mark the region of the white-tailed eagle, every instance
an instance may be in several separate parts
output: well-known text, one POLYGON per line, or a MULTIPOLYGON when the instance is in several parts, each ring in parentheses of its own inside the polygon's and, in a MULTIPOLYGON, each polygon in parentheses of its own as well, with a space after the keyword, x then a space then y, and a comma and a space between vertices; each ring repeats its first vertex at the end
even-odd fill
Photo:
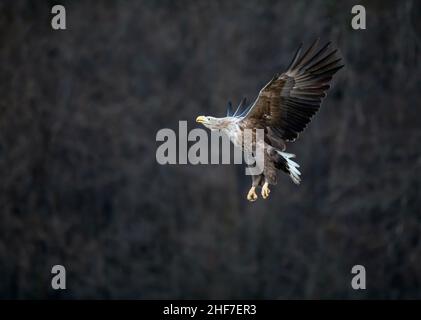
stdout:
POLYGON ((268 197, 270 192, 269 185, 276 185, 278 170, 282 170, 290 176, 294 183, 299 184, 300 178, 299 165, 291 159, 296 155, 285 152, 285 142, 294 142, 310 121, 313 115, 317 112, 328 89, 333 76, 343 65, 336 49, 330 49, 330 42, 318 49, 319 40, 317 40, 302 54, 302 44, 297 50, 286 72, 276 75, 261 89, 257 98, 254 103, 247 107, 245 99, 241 102, 236 111, 232 114, 230 102, 228 106, 227 117, 219 118, 208 116, 200 116, 195 120, 212 130, 220 130, 228 135, 233 143, 239 147, 244 148, 242 137, 245 129, 255 130, 264 129, 264 165, 263 172, 258 175, 252 175, 252 186, 247 195, 249 201, 257 200, 256 187, 262 186, 261 194, 264 199, 268 197))

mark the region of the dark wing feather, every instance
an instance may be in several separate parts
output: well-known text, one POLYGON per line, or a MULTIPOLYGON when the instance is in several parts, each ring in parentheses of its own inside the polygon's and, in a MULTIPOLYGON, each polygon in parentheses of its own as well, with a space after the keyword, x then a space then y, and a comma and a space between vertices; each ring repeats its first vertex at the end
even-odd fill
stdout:
POLYGON ((231 101, 228 101, 227 106, 227 117, 231 116, 233 114, 232 105, 231 101))
POLYGON ((317 51, 318 43, 317 39, 302 55, 302 46, 299 47, 286 72, 280 75, 276 75, 260 92, 258 97, 249 111, 242 120, 243 127, 253 128, 271 128, 270 132, 286 141, 293 141, 297 138, 299 133, 303 131, 313 116, 318 110, 327 91, 330 87, 330 83, 334 74, 343 66, 336 50, 329 50, 330 42, 317 51))

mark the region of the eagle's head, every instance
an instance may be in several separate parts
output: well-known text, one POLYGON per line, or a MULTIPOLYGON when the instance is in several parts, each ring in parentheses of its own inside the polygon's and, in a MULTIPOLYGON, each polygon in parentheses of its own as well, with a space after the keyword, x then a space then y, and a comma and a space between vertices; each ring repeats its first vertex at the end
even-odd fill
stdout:
POLYGON ((203 125, 211 130, 218 130, 226 128, 227 122, 225 118, 217 118, 209 116, 200 116, 196 118, 196 122, 199 123, 203 124, 203 125))

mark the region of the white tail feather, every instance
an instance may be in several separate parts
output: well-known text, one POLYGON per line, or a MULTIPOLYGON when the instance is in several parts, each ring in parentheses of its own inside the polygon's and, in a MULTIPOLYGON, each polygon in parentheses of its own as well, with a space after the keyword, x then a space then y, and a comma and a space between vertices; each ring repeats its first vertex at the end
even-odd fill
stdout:
POLYGON ((298 185, 299 184, 301 180, 300 175, 301 174, 299 170, 297 169, 300 167, 299 164, 290 159, 295 157, 295 154, 288 153, 280 151, 276 151, 286 160, 287 164, 287 169, 289 170, 290 176, 294 183, 298 185))

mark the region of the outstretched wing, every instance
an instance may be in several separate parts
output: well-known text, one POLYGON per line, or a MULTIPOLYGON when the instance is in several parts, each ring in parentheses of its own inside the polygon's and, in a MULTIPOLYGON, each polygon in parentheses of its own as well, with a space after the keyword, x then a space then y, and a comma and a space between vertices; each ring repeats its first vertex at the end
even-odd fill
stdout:
POLYGON ((261 90, 258 97, 251 108, 241 121, 244 127, 255 128, 266 128, 279 138, 281 138, 286 141, 293 141, 297 138, 299 133, 303 131, 313 116, 318 110, 327 91, 330 87, 330 83, 334 74, 342 67, 341 60, 337 53, 337 49, 333 50, 329 49, 330 42, 317 51, 318 41, 317 39, 308 49, 304 54, 301 54, 302 50, 302 46, 299 47, 287 71, 281 75, 277 75, 267 84, 261 90))

